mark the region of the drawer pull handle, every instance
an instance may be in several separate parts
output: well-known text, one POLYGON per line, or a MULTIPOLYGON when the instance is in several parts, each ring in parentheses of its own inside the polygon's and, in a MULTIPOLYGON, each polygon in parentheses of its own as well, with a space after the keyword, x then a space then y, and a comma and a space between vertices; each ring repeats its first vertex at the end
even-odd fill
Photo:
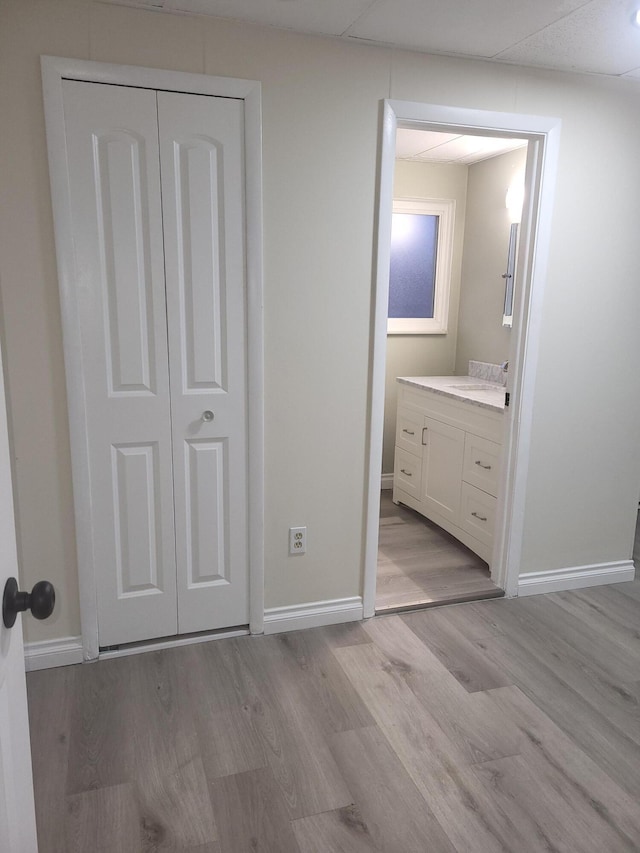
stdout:
POLYGON ((425 432, 429 429, 426 427, 425 426, 422 430, 422 438, 421 442, 423 446, 426 446, 425 437, 425 432))
POLYGON ((403 432, 414 437, 415 433, 414 431, 411 431, 405 428, 403 428, 403 432))
POLYGON ((406 475, 406 476, 410 477, 412 476, 411 472, 408 471, 404 469, 401 469, 401 473, 406 475))
POLYGON ((483 517, 478 514, 478 513, 474 511, 474 512, 471 513, 472 516, 476 518, 480 521, 485 522, 487 521, 487 517, 483 517))
POLYGON ((484 469, 485 470, 491 470, 492 465, 484 465, 480 460, 476 460, 475 463, 478 466, 484 469))

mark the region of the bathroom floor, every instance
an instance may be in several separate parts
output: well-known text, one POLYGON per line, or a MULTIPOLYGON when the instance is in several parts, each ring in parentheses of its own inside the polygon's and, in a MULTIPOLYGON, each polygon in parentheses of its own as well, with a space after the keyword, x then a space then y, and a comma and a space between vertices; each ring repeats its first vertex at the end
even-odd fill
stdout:
POLYGON ((392 500, 392 490, 382 490, 381 498, 376 604, 376 613, 407 610, 449 603, 497 597, 505 593, 491 581, 488 565, 452 536, 419 514, 404 506, 396 506, 392 500))

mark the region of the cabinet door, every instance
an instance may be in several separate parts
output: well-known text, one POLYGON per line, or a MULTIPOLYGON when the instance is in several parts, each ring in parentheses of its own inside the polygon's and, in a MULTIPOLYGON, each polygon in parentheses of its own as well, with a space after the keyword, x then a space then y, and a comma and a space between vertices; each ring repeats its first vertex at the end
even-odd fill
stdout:
POLYGON ((422 501, 425 509, 425 515, 430 516, 434 513, 455 524, 459 524, 461 487, 464 452, 464 431, 432 419, 425 416, 423 431, 422 501))
POLYGON ((74 284, 81 332, 84 381, 83 397, 85 436, 89 458, 91 490, 89 506, 76 507, 76 519, 91 526, 97 590, 99 642, 101 646, 138 641, 177 633, 176 584, 170 408, 156 91, 65 80, 63 90, 73 240, 78 277, 74 284))
POLYGON ((246 377, 243 101, 182 93, 158 92, 158 108, 165 252, 175 499, 178 608, 178 633, 187 633, 248 624, 248 599, 246 377))

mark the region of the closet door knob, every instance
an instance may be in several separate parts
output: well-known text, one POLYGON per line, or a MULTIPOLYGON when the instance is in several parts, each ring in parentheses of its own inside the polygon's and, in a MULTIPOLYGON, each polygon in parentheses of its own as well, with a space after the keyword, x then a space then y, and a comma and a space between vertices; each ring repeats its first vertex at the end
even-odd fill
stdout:
POLYGON ((30 610, 35 618, 41 620, 48 618, 53 612, 55 604, 55 589, 49 581, 41 581, 35 584, 30 593, 19 591, 17 582, 15 578, 11 577, 7 580, 4 590, 2 605, 3 622, 6 628, 12 628, 19 612, 30 610))
POLYGON ((205 410, 202 415, 202 420, 205 422, 210 422, 214 420, 214 414, 213 412, 209 410, 205 410))

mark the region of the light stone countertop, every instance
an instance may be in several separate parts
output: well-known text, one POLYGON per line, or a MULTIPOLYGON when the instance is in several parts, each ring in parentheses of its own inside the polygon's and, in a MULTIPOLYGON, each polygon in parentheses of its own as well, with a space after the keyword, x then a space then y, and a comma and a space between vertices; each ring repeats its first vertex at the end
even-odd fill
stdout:
POLYGON ((504 412, 505 392, 505 386, 499 383, 487 381, 473 376, 425 376, 423 377, 397 377, 396 381, 403 384, 430 391, 466 403, 499 412, 504 412), (461 388, 455 386, 466 386, 461 388))

